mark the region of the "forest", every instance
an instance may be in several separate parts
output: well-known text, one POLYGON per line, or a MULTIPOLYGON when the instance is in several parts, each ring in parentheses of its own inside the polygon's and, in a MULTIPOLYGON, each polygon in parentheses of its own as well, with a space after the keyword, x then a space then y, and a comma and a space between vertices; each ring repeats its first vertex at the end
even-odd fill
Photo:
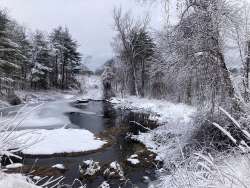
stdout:
POLYGON ((0 10, 0 174, 0 188, 4 188, 9 183, 9 188, 15 188, 15 184, 22 188, 72 187, 87 188, 135 188, 196 188, 200 187, 231 188, 250 188, 249 177, 250 125, 250 2, 239 0, 142 0, 135 2, 139 6, 159 4, 163 11, 161 28, 152 29, 152 15, 135 16, 136 8, 129 11, 120 6, 114 6, 111 15, 113 37, 110 42, 112 56, 103 60, 95 70, 90 69, 88 64, 83 64, 86 53, 80 50, 80 42, 75 39, 67 26, 57 26, 49 33, 38 30, 33 32, 10 17, 5 9, 0 10))
POLYGON ((79 69, 81 59, 81 55, 78 51, 78 44, 72 37, 68 29, 60 26, 56 28, 48 35, 43 32, 38 30, 33 33, 28 33, 26 28, 20 25, 9 17, 5 10, 1 10, 0 15, 0 42, 1 50, 0 81, 1 95, 5 95, 13 89, 20 89, 24 90, 33 89, 46 89, 55 88, 66 89, 78 87, 75 83, 75 75, 79 69))

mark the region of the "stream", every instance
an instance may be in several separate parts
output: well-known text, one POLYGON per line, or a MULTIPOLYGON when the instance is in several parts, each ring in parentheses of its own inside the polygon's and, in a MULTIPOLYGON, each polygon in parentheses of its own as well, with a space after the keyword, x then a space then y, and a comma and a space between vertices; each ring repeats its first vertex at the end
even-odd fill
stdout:
MULTIPOLYGON (((75 112, 71 112, 66 114, 69 118, 72 124, 71 128, 78 129, 86 129, 105 140, 109 140, 109 145, 100 150, 86 154, 80 154, 69 156, 56 156, 38 157, 34 156, 24 157, 23 161, 24 165, 23 171, 26 173, 33 171, 32 175, 41 177, 48 176, 53 176, 57 177, 62 175, 66 178, 62 182, 67 185, 71 185, 75 179, 80 179, 82 183, 87 185, 87 188, 97 188, 103 181, 107 181, 111 187, 118 188, 119 186, 127 188, 136 187, 142 188, 147 187, 149 182, 155 180, 156 178, 155 154, 150 153, 142 144, 129 138, 128 134, 137 134, 141 131, 146 131, 142 128, 131 123, 132 120, 140 123, 147 127, 153 128, 157 127, 156 122, 150 121, 148 114, 135 113, 128 110, 115 110, 110 103, 102 101, 85 101, 83 102, 72 102, 70 105, 79 109, 81 111, 75 112), (108 179, 100 175, 94 177, 82 178, 78 167, 86 160, 93 160, 99 162, 101 166, 106 166, 112 162, 117 161, 123 169, 126 178, 126 182, 115 179, 108 179), (140 164, 135 166, 128 165, 126 161, 131 155, 139 153, 140 164), (67 169, 62 171, 50 168, 56 164, 63 164, 67 169)), ((73 187, 80 187, 79 183, 75 182, 73 187)))

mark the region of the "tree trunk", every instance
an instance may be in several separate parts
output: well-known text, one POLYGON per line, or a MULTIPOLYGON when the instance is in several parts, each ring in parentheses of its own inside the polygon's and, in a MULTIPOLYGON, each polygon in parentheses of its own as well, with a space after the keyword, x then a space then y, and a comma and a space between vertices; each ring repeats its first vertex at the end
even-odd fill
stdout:
POLYGON ((61 85, 61 89, 64 89, 64 85, 65 75, 65 62, 64 60, 62 67, 62 76, 61 85))
POLYGON ((137 96, 139 96, 138 88, 137 84, 137 80, 136 71, 135 65, 136 64, 132 63, 132 67, 133 71, 132 69, 133 73, 133 88, 134 86, 133 90, 136 92, 134 94, 137 96))
POLYGON ((246 102, 250 101, 249 100, 249 79, 250 63, 250 41, 247 41, 246 59, 245 62, 244 68, 244 72, 245 76, 244 77, 244 97, 246 102))
POLYGON ((145 95, 145 63, 143 59, 142 61, 142 66, 141 81, 142 82, 141 85, 142 83, 141 90, 141 96, 144 97, 145 95))

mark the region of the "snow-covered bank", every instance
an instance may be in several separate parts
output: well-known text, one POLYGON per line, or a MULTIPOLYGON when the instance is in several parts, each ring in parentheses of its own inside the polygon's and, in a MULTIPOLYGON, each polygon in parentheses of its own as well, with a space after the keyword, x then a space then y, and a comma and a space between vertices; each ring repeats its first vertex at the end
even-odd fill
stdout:
POLYGON ((81 85, 81 89, 83 93, 80 97, 82 99, 99 100, 103 100, 103 91, 102 78, 99 76, 92 75, 90 76, 78 76, 78 81, 81 85))
POLYGON ((152 114, 153 115, 155 114, 159 116, 153 116, 150 118, 157 118, 158 123, 164 123, 172 121, 177 122, 175 121, 182 123, 189 122, 194 114, 196 110, 192 107, 184 104, 176 104, 163 100, 150 99, 146 98, 142 98, 131 96, 130 97, 122 98, 113 98, 109 101, 115 106, 113 107, 118 108, 131 109, 132 111, 147 112, 152 114))
POLYGON ((190 106, 183 104, 176 104, 161 100, 133 97, 127 97, 125 98, 113 98, 109 101, 114 105, 115 108, 120 108, 129 109, 133 111, 140 112, 150 113, 151 114, 150 118, 158 121, 158 123, 162 125, 153 130, 146 133, 141 133, 137 136, 133 136, 133 138, 138 140, 145 144, 148 149, 158 155, 158 159, 168 162, 172 160, 179 156, 180 152, 180 148, 184 147, 188 142, 191 138, 193 133, 197 128, 193 123, 193 119, 192 116, 195 115, 196 109, 190 106))
POLYGON ((191 152, 189 157, 185 158, 183 149, 185 145, 192 143, 193 135, 199 127, 193 123, 196 112, 195 108, 182 104, 175 104, 162 100, 155 100, 133 97, 128 97, 123 99, 119 98, 114 98, 110 100, 116 108, 123 108, 138 112, 144 112, 152 114, 151 118, 157 121, 162 125, 155 129, 138 135, 131 136, 135 139, 138 140, 147 146, 147 148, 158 155, 158 159, 164 162, 164 168, 159 170, 160 178, 152 183, 152 187, 162 188, 163 187, 180 188, 184 187, 195 188, 202 187, 206 188, 210 187, 219 188, 245 188, 250 187, 250 175, 249 171, 250 165, 249 154, 244 155, 233 148, 231 152, 215 152, 211 155, 199 150, 191 152))
MULTIPOLYGON (((22 153, 30 155, 49 155, 65 153, 74 153, 85 152, 99 149, 103 147, 106 142, 99 139, 95 138, 94 134, 86 130, 66 129, 62 129, 46 130, 41 129, 37 130, 33 130, 15 131, 11 135, 19 145, 25 145, 29 147, 22 149, 22 153)), ((6 132, 4 133, 0 133, 1 138, 2 137, 10 132, 6 132)))
POLYGON ((174 160, 179 156, 180 152, 180 148, 184 147, 188 142, 196 128, 193 122, 192 116, 196 113, 196 109, 190 106, 183 104, 176 104, 168 102, 169 101, 151 99, 134 97, 127 97, 125 98, 113 98, 109 101, 113 104, 115 108, 120 108, 129 109, 133 111, 150 113, 151 114, 150 118, 158 121, 158 123, 162 125, 153 130, 146 133, 141 133, 137 136, 133 136, 133 138, 145 144, 148 149, 158 155, 157 159, 164 161, 164 160, 168 161, 174 160))

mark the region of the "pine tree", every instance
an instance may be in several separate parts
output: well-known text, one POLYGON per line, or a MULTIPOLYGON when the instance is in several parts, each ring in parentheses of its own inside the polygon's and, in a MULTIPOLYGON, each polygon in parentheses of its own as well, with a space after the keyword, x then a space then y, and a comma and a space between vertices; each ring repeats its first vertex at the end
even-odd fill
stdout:
POLYGON ((38 31, 34 34, 32 44, 32 61, 31 80, 31 87, 36 89, 39 88, 48 89, 49 85, 50 85, 49 78, 49 74, 52 70, 51 63, 51 57, 49 51, 50 51, 48 42, 45 37, 43 33, 39 31, 38 31))
POLYGON ((61 89, 66 89, 73 85, 74 85, 74 77, 75 71, 79 69, 81 59, 80 54, 77 50, 78 46, 76 42, 72 38, 67 28, 63 29, 62 27, 57 27, 50 36, 50 39, 53 46, 55 52, 54 57, 55 55, 55 66, 56 68, 54 73, 58 75, 55 82, 57 83, 60 82, 60 85, 61 89))
POLYGON ((22 54, 19 48, 19 45, 14 41, 10 32, 9 27, 11 23, 7 15, 4 11, 0 10, 0 70, 1 76, 0 74, 1 81, 0 85, 4 87, 2 88, 1 86, 0 90, 4 88, 7 92, 10 90, 14 87, 14 82, 17 77, 18 73, 21 69, 21 65, 19 60, 22 59, 22 54))

